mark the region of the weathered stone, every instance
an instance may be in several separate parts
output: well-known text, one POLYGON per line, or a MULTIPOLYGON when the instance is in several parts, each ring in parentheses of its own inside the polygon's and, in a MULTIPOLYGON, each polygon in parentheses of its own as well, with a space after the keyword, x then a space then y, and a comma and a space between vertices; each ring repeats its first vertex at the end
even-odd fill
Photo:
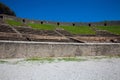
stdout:
POLYGON ((30 42, 24 41, 26 42, 22 41, 0 41, 0 58, 20 58, 37 57, 62 57, 79 56, 92 56, 109 55, 120 55, 120 43, 65 43, 49 42, 30 42))

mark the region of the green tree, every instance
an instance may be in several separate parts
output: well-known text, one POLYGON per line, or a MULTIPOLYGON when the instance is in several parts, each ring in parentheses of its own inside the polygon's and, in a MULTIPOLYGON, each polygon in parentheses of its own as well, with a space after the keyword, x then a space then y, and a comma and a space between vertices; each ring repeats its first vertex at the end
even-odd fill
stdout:
POLYGON ((0 2, 0 14, 4 14, 14 16, 15 16, 17 15, 13 12, 15 11, 12 11, 9 7, 4 4, 0 2))

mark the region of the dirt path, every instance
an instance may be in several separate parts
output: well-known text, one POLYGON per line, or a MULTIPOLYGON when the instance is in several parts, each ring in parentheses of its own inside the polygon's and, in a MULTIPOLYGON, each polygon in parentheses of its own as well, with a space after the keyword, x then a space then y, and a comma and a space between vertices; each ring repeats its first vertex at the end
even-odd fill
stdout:
POLYGON ((67 62, 63 61, 59 62, 46 63, 34 62, 28 62, 24 61, 19 63, 0 63, 0 80, 120 80, 120 58, 110 58, 108 59, 102 59, 83 61, 78 62, 76 61, 71 62, 73 61, 67 62))

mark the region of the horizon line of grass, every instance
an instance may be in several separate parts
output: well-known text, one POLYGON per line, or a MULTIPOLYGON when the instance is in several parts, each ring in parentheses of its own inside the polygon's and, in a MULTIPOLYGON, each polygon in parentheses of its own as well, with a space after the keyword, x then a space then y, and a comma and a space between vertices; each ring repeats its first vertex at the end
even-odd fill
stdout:
POLYGON ((120 58, 120 56, 118 54, 117 56, 113 55, 108 55, 110 56, 86 56, 86 59, 84 56, 74 57, 56 57, 58 58, 54 57, 47 57, 41 58, 43 57, 37 57, 27 58, 26 61, 45 61, 52 62, 56 60, 59 61, 79 61, 77 62, 81 61, 85 61, 90 59, 98 59, 99 60, 100 59, 113 58, 120 58), (89 59, 88 59, 88 58, 89 58, 89 59))
POLYGON ((95 27, 101 30, 106 30, 114 34, 116 34, 120 35, 120 26, 97 26, 95 27))
POLYGON ((44 58, 39 57, 41 58, 37 57, 32 57, 34 58, 29 58, 25 60, 28 61, 38 61, 43 62, 47 61, 47 62, 60 61, 78 61, 76 62, 82 61, 86 61, 87 59, 78 58, 74 57, 66 57, 56 58, 52 57, 44 58))

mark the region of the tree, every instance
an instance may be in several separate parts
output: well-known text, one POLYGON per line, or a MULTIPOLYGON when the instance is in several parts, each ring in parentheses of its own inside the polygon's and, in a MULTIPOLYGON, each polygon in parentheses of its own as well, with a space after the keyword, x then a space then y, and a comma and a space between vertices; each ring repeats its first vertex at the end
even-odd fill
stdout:
POLYGON ((14 16, 15 16, 17 15, 13 12, 15 11, 12 11, 9 7, 4 4, 0 2, 0 14, 4 14, 14 16))

